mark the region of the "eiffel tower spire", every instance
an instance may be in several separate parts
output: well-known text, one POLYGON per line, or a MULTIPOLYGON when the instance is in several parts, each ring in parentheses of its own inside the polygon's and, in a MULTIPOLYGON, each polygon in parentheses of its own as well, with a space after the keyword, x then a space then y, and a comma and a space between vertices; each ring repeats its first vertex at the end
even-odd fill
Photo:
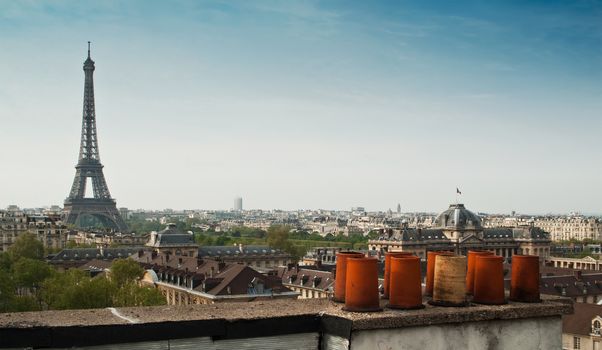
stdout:
POLYGON ((65 209, 66 222, 80 227, 82 217, 86 215, 93 216, 105 226, 122 231, 128 230, 116 207, 116 202, 112 199, 102 171, 103 167, 99 157, 94 94, 93 73, 95 69, 95 64, 90 55, 90 42, 88 42, 88 56, 84 63, 83 68, 85 75, 82 127, 79 156, 75 175, 69 196, 65 202, 65 209), (85 198, 88 177, 92 181, 93 198, 85 198))

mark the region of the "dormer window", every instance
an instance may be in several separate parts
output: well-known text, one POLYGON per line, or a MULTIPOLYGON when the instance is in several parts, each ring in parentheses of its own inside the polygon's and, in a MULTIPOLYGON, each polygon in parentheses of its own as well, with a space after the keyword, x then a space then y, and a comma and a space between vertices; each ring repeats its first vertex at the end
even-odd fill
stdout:
POLYGON ((599 320, 595 320, 592 324, 592 333, 599 336, 600 335, 601 323, 599 320))

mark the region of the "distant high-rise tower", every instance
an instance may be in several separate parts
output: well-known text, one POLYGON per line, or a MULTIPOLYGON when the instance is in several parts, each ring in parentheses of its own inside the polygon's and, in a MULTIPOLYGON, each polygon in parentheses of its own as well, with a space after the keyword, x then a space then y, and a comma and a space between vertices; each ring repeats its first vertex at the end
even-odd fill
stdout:
POLYGON ((243 210, 243 206, 242 199, 241 197, 236 197, 234 201, 234 210, 237 211, 241 211, 243 210))
POLYGON ((396 209, 398 215, 399 214, 401 213, 401 206, 398 202, 397 207, 397 211, 396 209))
POLYGON ((95 218, 102 226, 112 228, 123 232, 128 230, 127 226, 117 210, 116 203, 111 197, 103 172, 103 166, 100 161, 97 136, 93 79, 93 73, 96 67, 90 56, 90 42, 88 42, 88 55, 83 67, 85 75, 82 128, 79 157, 76 167, 76 172, 70 193, 64 204, 64 213, 66 223, 81 227, 88 225, 82 221, 86 216, 95 218), (86 198, 86 188, 88 180, 93 190, 93 198, 86 198))

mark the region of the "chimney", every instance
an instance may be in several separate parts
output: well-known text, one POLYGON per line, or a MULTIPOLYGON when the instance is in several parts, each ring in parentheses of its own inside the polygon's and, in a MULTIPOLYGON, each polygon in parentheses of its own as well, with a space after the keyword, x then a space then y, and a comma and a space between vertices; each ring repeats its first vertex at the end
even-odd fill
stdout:
POLYGON ((574 275, 577 280, 580 281, 582 280, 582 271, 580 270, 574 270, 574 275))
POLYGON ((226 265, 226 263, 224 262, 219 262, 218 265, 218 273, 224 269, 226 265))
POLYGON ((166 262, 169 262, 170 258, 170 256, 169 252, 166 252, 165 254, 165 258, 166 262))
POLYGON ((141 258, 144 254, 144 252, 141 248, 138 252, 138 257, 141 258))
POLYGON ((151 258, 154 259, 157 257, 157 251, 155 250, 153 250, 151 254, 151 258))
POLYGON ((212 278, 214 274, 214 270, 215 270, 214 266, 211 266, 210 271, 210 277, 212 278))

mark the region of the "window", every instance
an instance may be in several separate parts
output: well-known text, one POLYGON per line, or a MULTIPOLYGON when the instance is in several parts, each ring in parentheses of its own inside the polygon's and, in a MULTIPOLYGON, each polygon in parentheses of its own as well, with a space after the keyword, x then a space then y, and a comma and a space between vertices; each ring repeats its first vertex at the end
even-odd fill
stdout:
POLYGON ((578 337, 574 337, 573 340, 573 348, 576 349, 581 349, 580 346, 580 338, 578 337))
POLYGON ((600 331, 601 325, 600 321, 597 320, 593 322, 592 333, 598 335, 600 335, 600 331))

